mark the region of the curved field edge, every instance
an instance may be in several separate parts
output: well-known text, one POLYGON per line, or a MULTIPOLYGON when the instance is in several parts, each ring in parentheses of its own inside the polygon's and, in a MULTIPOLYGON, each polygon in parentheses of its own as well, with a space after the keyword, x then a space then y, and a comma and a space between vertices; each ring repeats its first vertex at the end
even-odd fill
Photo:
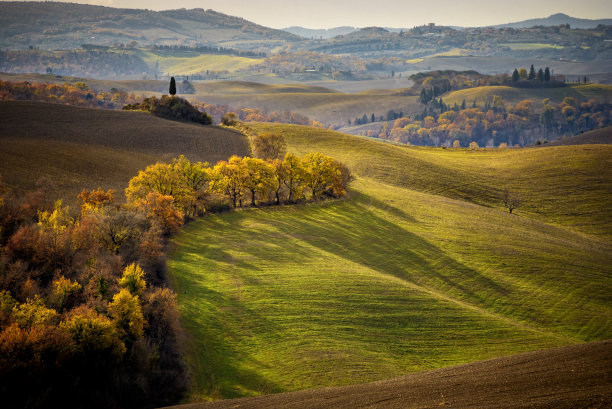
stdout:
POLYGON ((524 351, 611 337, 612 319, 609 307, 611 246, 597 239, 495 209, 359 178, 350 200, 293 207, 257 209, 207 217, 188 226, 175 240, 175 249, 169 261, 186 326, 194 338, 189 359, 195 382, 194 397, 232 397, 358 383, 524 351))
POLYGON ((179 406, 184 409, 219 409, 240 407, 253 409, 270 408, 349 409, 360 407, 395 409, 430 408, 447 405, 457 408, 475 408, 523 407, 567 409, 581 407, 597 408, 608 407, 612 404, 612 387, 609 381, 612 364, 612 341, 599 342, 532 352, 418 373, 378 382, 341 387, 320 389, 213 402, 199 403, 179 406))

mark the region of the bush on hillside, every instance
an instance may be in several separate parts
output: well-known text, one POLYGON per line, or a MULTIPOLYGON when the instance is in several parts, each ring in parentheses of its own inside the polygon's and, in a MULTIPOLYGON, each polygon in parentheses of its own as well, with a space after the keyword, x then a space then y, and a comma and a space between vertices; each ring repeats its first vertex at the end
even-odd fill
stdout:
POLYGON ((140 110, 149 112, 161 118, 174 120, 195 122, 204 125, 212 125, 212 119, 208 114, 201 112, 194 107, 187 101, 179 97, 163 95, 161 98, 154 97, 146 98, 140 103, 129 104, 124 106, 122 110, 140 110))

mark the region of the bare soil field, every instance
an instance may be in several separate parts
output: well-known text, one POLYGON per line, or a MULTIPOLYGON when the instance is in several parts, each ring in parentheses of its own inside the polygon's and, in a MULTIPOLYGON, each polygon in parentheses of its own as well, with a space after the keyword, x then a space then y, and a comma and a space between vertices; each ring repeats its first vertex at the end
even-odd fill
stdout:
POLYGON ((612 127, 607 127, 605 128, 597 129, 574 136, 550 142, 540 146, 553 146, 572 145, 595 144, 612 144, 612 127))
POLYGON ((585 408, 600 409, 612 407, 612 340, 527 353, 424 372, 372 383, 344 387, 320 389, 264 396, 175 406, 182 409, 227 409, 231 408, 256 409, 271 408, 280 409, 303 408, 315 409, 332 408, 340 409, 371 408, 405 409, 412 408, 539 408, 543 409, 564 408, 585 408))
POLYGON ((43 175, 53 181, 57 197, 75 197, 83 188, 94 189, 98 187, 116 189, 120 195, 131 177, 135 176, 139 170, 159 160, 169 160, 182 154, 194 161, 207 161, 211 163, 226 159, 233 154, 246 155, 250 149, 247 139, 240 133, 223 128, 165 120, 146 113, 91 109, 24 101, 0 101, 0 173, 7 184, 16 189, 32 189, 43 175))

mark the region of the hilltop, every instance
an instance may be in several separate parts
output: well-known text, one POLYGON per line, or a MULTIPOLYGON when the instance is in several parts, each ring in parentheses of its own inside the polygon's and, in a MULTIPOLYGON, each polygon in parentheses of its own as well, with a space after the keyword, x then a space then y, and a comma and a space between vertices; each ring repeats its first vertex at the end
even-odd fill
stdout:
POLYGON ((160 160, 169 160, 182 154, 194 161, 207 161, 213 163, 235 154, 246 155, 250 149, 246 138, 240 133, 222 128, 165 120, 145 113, 81 108, 53 104, 19 101, 0 101, 0 140, 2 144, 0 172, 4 181, 14 188, 23 189, 33 189, 38 179, 44 176, 52 180, 54 197, 75 200, 81 189, 113 188, 122 196, 129 180, 148 165, 160 160))

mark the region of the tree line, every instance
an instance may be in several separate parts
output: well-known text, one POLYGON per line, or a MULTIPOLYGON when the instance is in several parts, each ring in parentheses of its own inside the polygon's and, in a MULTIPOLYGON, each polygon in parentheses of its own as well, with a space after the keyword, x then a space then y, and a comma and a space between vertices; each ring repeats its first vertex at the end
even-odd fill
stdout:
POLYGON ((195 217, 202 214, 207 210, 217 210, 249 206, 289 204, 307 200, 316 200, 326 197, 340 197, 346 194, 346 190, 352 179, 351 173, 345 165, 330 157, 319 153, 311 153, 301 157, 291 153, 283 154, 284 144, 282 137, 273 134, 265 133, 253 139, 254 154, 260 157, 241 157, 233 156, 226 161, 219 161, 213 168, 207 163, 192 163, 182 156, 171 163, 159 163, 149 166, 130 181, 125 193, 129 203, 140 203, 151 212, 160 215, 160 224, 168 231, 174 231, 185 217, 195 217))
POLYGON ((79 81, 72 83, 65 84, 20 82, 0 81, 0 100, 26 100, 53 103, 90 108, 119 109, 125 105, 138 102, 139 100, 133 93, 129 94, 127 92, 118 90, 113 88, 109 91, 99 91, 91 89, 86 83, 79 81))

